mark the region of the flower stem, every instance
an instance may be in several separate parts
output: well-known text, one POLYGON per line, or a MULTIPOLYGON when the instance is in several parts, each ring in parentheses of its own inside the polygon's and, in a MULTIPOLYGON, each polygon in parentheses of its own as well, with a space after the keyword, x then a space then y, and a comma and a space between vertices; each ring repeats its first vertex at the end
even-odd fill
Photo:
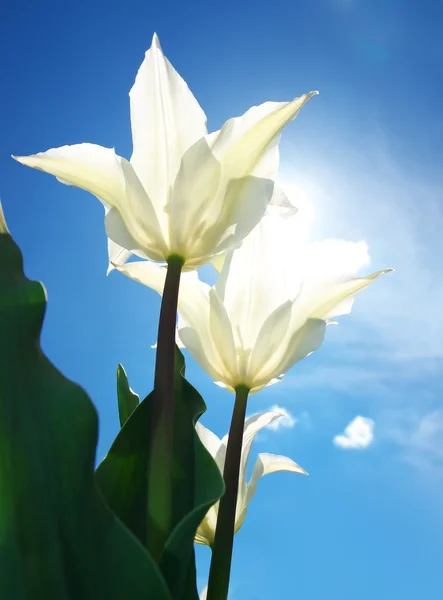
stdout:
POLYGON ((231 567, 237 498, 245 416, 249 391, 248 387, 241 385, 236 388, 235 404, 229 433, 224 470, 225 493, 221 499, 219 509, 212 553, 207 596, 207 600, 226 600, 228 593, 231 567))
POLYGON ((166 541, 172 530, 173 500, 173 445, 174 423, 174 370, 176 319, 180 278, 184 262, 181 256, 171 255, 167 262, 167 273, 163 291, 158 331, 154 386, 152 401, 152 415, 147 486, 147 546, 154 560, 159 560, 166 541))

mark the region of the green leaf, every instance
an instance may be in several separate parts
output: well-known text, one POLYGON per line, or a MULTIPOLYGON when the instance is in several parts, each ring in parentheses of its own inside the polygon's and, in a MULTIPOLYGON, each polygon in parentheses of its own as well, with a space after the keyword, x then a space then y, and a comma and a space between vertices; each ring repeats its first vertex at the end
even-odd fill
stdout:
POLYGON ((130 388, 127 376, 124 368, 120 363, 117 370, 117 383, 118 403, 119 417, 121 428, 135 409, 136 409, 140 402, 139 396, 130 388))
MULTIPOLYGON (((174 486, 174 529, 167 542, 160 561, 160 565, 174 600, 198 600, 195 577, 194 546, 193 541, 196 529, 209 508, 219 499, 224 490, 223 480, 216 464, 201 442, 195 431, 195 423, 206 408, 203 398, 184 377, 185 365, 183 355, 176 347, 175 372, 174 486)), ((110 507, 134 533, 145 546, 148 534, 146 517, 147 497, 148 440, 150 432, 152 392, 140 404, 125 423, 104 460, 97 469, 96 475, 99 486, 110 507)))
POLYGON ((39 340, 46 304, 45 291, 40 283, 28 280, 24 275, 20 250, 10 237, 0 206, 0 516, 0 597, 10 600, 119 600, 123 598, 171 600, 160 571, 144 548, 104 503, 96 486, 93 472, 97 439, 98 421, 95 409, 84 390, 64 377, 43 354, 39 340))

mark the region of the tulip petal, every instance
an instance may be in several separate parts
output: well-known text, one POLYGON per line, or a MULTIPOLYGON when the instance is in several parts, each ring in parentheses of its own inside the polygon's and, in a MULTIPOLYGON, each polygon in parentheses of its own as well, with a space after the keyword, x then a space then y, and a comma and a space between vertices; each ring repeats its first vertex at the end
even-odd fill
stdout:
POLYGON ((222 299, 232 323, 237 345, 252 349, 263 324, 274 310, 292 298, 293 274, 291 267, 291 259, 294 243, 292 221, 298 217, 285 219, 280 217, 267 215, 260 222, 250 235, 245 238, 240 248, 230 253, 225 260, 220 276, 215 285, 218 295, 222 299), (241 340, 236 333, 241 331, 241 340))
MULTIPOLYGON (((198 436, 206 448, 215 460, 221 473, 223 473, 224 465, 224 460, 226 448, 218 437, 211 431, 205 427, 200 422, 196 422, 196 429, 198 436), (220 450, 223 445, 225 451, 220 454, 220 450)), ((200 524, 195 535, 194 542, 201 544, 211 546, 213 542, 218 514, 219 502, 211 507, 200 524)))
POLYGON ((256 374, 255 383, 257 389, 266 385, 271 380, 280 377, 299 361, 305 358, 320 347, 323 341, 326 327, 326 322, 321 319, 317 319, 309 318, 301 328, 294 330, 291 324, 288 329, 290 336, 283 342, 284 348, 284 353, 279 355, 278 360, 267 365, 256 374))
POLYGON ((120 163, 120 158, 113 149, 93 144, 85 143, 69 146, 64 146, 56 148, 30 156, 14 156, 15 160, 25 165, 45 172, 55 176, 64 183, 75 186, 90 192, 111 206, 115 205, 117 197, 125 197, 125 184, 120 163))
MULTIPOLYGON (((289 103, 267 103, 252 108, 241 117, 228 120, 220 131, 206 137, 212 153, 221 165, 220 180, 216 195, 207 194, 208 201, 204 204, 204 210, 198 212, 198 218, 191 230, 184 229, 191 238, 198 241, 192 252, 193 256, 212 254, 238 247, 243 239, 259 223, 273 195, 274 183, 278 168, 278 146, 280 130, 296 116, 303 105, 315 92, 296 99, 289 103)), ((171 207, 178 202, 171 200, 171 207)))
POLYGON ((146 255, 139 250, 137 242, 132 238, 119 214, 117 210, 105 205, 105 228, 108 238, 108 256, 109 262, 107 275, 115 268, 115 265, 121 265, 127 262, 134 253, 146 259, 146 255))
MULTIPOLYGON (((284 217, 291 217, 299 211, 289 200, 283 191, 276 185, 274 185, 272 198, 266 209, 265 216, 284 217)), ((220 274, 225 261, 229 252, 225 251, 218 254, 212 258, 211 263, 218 273, 220 274)), ((238 243, 240 248, 242 241, 238 243)))
MULTIPOLYGON (((275 412, 267 412, 254 415, 245 420, 243 437, 240 469, 239 478, 239 485, 236 512, 236 517, 242 513, 246 502, 247 492, 246 475, 248 462, 252 444, 258 432, 275 420, 281 417, 283 413, 275 412)), ((225 444, 227 444, 227 435, 225 444)))
MULTIPOLYGON (((289 103, 267 103, 251 109, 242 117, 229 120, 221 130, 194 144, 184 155, 171 197, 170 212, 173 234, 172 246, 177 253, 194 260, 195 266, 200 266, 208 255, 222 252, 239 246, 242 240, 259 222, 273 197, 274 183, 278 168, 278 148, 279 134, 284 125, 294 118, 303 105, 313 94, 308 94, 289 103)), ((275 197, 276 206, 280 205, 280 212, 288 212, 290 204, 281 191, 275 197)))
POLYGON ((199 141, 185 153, 172 191, 169 210, 171 227, 171 250, 185 257, 188 268, 197 268, 208 261, 208 257, 240 245, 243 239, 256 225, 263 215, 271 199, 274 187, 273 181, 249 176, 221 182, 221 167, 209 148, 205 139, 199 141))
POLYGON ((290 300, 275 309, 265 321, 259 332, 256 340, 254 344, 249 364, 248 372, 251 379, 249 383, 252 392, 259 391, 256 387, 257 380, 259 379, 258 374, 269 372, 274 376, 276 365, 281 363, 282 356, 285 351, 284 341, 287 335, 290 322, 293 304, 290 300))
POLYGON ((278 137, 283 127, 296 117, 303 106, 316 92, 312 92, 296 98, 291 102, 268 102, 253 107, 240 117, 230 119, 223 126, 221 130, 208 136, 208 140, 213 153, 221 163, 226 177, 232 179, 252 175, 262 178, 276 179, 278 167, 278 137))
POLYGON ((308 473, 293 460, 285 456, 277 455, 266 453, 260 453, 257 459, 252 472, 251 478, 247 485, 246 505, 250 502, 256 491, 258 480, 264 476, 271 473, 284 471, 297 473, 307 475, 308 473))
POLYGON ((217 523, 219 504, 218 500, 208 511, 197 529, 194 539, 194 542, 203 545, 212 546, 214 541, 216 525, 217 523))
POLYGON ((27 157, 13 157, 23 164, 54 175, 61 181, 88 191, 96 196, 105 204, 117 210, 132 238, 137 244, 139 249, 155 260, 160 260, 168 255, 153 206, 129 162, 115 154, 114 150, 96 145, 85 143, 71 146, 65 146, 27 157))
MULTIPOLYGON (((187 257, 197 257, 207 252, 206 248, 201 249, 202 243, 201 238, 212 225, 211 215, 219 187, 221 168, 219 163, 212 153, 205 139, 201 139, 184 154, 171 194, 169 209, 172 236, 171 245, 173 251, 187 257)), ((214 251, 218 241, 213 235, 209 252, 214 251)))
MULTIPOLYGON (((220 456, 219 451, 221 446, 224 445, 222 441, 218 436, 199 422, 197 422, 195 427, 198 435, 201 441, 205 447, 214 459, 220 456)), ((223 473, 224 466, 224 462, 218 461, 217 464, 221 473, 223 473)))
MULTIPOLYGON (((210 305, 209 294, 210 286, 199 280, 196 271, 182 273, 181 278, 178 303, 179 318, 178 323, 178 337, 195 359, 214 381, 230 381, 230 376, 227 374, 211 335, 210 324, 210 305)), ((137 261, 119 265, 113 265, 116 269, 128 277, 153 289, 161 295, 163 291, 166 274, 166 267, 158 265, 150 261, 137 261)))
POLYGON ((134 147, 131 162, 153 203, 163 226, 166 218, 165 210, 168 200, 170 188, 173 184, 179 169, 181 159, 186 150, 199 139, 207 134, 206 116, 186 83, 163 54, 158 37, 154 34, 151 47, 146 53, 144 60, 137 74, 135 82, 130 92, 131 123, 134 147))
POLYGON ((341 311, 348 311, 350 306, 343 302, 365 288, 382 275, 392 271, 392 269, 385 269, 371 274, 361 278, 356 278, 343 283, 332 289, 324 296, 311 313, 313 318, 322 318, 326 320, 345 313, 341 311))
POLYGON ((293 460, 285 456, 277 455, 266 453, 260 453, 257 459, 252 472, 251 478, 247 485, 246 495, 242 509, 236 517, 236 532, 240 529, 246 517, 248 505, 255 494, 257 486, 258 480, 262 477, 270 473, 284 471, 308 475, 308 473, 293 460))
POLYGON ((108 255, 109 261, 107 273, 108 274, 115 268, 114 265, 121 265, 127 262, 132 255, 132 252, 127 250, 113 241, 112 239, 108 238, 108 255))
POLYGON ((210 315, 210 330, 212 338, 216 341, 218 353, 222 361, 227 372, 232 374, 234 377, 237 372, 237 353, 231 324, 225 308, 213 288, 209 289, 210 315))

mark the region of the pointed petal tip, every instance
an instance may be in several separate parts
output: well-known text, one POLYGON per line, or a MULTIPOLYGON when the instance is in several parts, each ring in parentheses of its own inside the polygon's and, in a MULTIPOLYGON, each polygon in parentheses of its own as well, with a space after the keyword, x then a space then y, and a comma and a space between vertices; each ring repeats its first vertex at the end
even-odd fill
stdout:
POLYGON ((388 273, 393 272, 396 270, 392 268, 388 268, 376 272, 372 274, 371 278, 375 279, 379 277, 388 273))

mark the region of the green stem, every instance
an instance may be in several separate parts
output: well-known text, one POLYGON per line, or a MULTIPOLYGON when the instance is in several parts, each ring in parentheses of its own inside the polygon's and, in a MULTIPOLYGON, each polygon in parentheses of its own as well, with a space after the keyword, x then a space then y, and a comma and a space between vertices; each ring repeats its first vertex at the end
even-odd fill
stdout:
POLYGON ((147 486, 148 497, 147 516, 147 543, 148 549, 155 560, 159 560, 166 541, 171 532, 173 509, 173 444, 174 422, 174 370, 176 319, 180 278, 184 260, 179 256, 171 255, 167 262, 168 268, 162 298, 158 331, 154 387, 152 402, 152 424, 149 453, 149 462, 147 486))
POLYGON ((207 596, 207 600, 226 600, 228 593, 231 567, 238 488, 244 425, 249 388, 242 385, 236 388, 235 404, 230 428, 223 476, 225 481, 225 493, 221 499, 219 509, 212 553, 207 596))

